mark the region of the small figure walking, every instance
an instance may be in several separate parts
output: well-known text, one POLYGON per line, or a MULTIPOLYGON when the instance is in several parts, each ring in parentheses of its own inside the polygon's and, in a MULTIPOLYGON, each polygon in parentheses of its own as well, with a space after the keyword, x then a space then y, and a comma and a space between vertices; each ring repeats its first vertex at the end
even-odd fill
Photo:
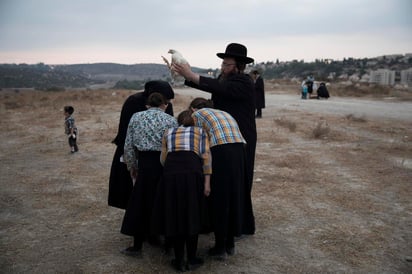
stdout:
POLYGON ((302 83, 302 87, 301 94, 302 94, 301 99, 307 99, 308 91, 308 87, 306 83, 302 83))
POLYGON ((71 153, 73 153, 78 152, 77 139, 77 128, 75 125, 75 121, 72 115, 75 109, 71 106, 66 106, 64 107, 65 125, 65 132, 68 136, 68 142, 71 149, 71 153))

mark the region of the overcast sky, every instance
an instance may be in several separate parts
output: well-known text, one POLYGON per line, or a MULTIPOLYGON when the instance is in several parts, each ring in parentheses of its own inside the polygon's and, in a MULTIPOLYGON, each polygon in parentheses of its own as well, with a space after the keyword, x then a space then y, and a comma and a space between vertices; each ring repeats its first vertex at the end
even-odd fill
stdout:
POLYGON ((163 63, 161 55, 170 58, 167 52, 170 47, 181 52, 193 67, 214 68, 220 67, 221 60, 216 56, 216 52, 224 52, 227 44, 231 42, 237 42, 246 45, 248 49, 248 56, 254 58, 256 62, 300 60, 310 61, 328 58, 339 60, 349 57, 359 58, 395 54, 412 53, 412 0, 207 0, 94 0, 0 0, 0 63, 25 63, 68 64, 106 62, 113 62, 125 64, 148 63, 163 63))

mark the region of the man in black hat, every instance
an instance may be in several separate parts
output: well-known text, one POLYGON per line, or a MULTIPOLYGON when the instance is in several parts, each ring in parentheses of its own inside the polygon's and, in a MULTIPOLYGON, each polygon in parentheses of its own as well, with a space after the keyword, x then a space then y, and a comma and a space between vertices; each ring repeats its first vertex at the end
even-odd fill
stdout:
POLYGON ((124 146, 125 142, 128 125, 131 118, 134 113, 147 110, 146 106, 149 95, 154 92, 159 92, 167 99, 168 105, 165 112, 173 117, 173 107, 169 100, 174 99, 174 91, 168 82, 158 80, 146 82, 144 92, 139 92, 132 95, 127 98, 123 105, 121 112, 117 135, 112 142, 117 146, 112 163, 109 181, 108 206, 126 209, 133 187, 133 183, 126 165, 123 161, 124 146))
POLYGON ((255 96, 256 118, 262 118, 262 109, 265 108, 265 98, 264 81, 261 75, 257 69, 253 69, 250 74, 253 80, 254 80, 255 92, 255 96))
POLYGON ((251 200, 251 194, 253 179, 253 175, 257 135, 255 117, 255 107, 254 86, 253 81, 248 74, 243 73, 247 64, 254 62, 254 59, 247 56, 247 49, 244 45, 236 43, 231 43, 226 48, 225 53, 217 53, 217 56, 223 60, 221 66, 221 73, 217 79, 201 76, 193 72, 189 64, 174 64, 172 68, 174 70, 185 78, 185 84, 194 88, 211 93, 211 98, 215 108, 227 112, 233 116, 237 122, 241 132, 247 143, 246 148, 246 161, 245 165, 246 177, 245 191, 244 216, 243 226, 242 230, 243 234, 254 234, 255 230, 255 224, 251 200))

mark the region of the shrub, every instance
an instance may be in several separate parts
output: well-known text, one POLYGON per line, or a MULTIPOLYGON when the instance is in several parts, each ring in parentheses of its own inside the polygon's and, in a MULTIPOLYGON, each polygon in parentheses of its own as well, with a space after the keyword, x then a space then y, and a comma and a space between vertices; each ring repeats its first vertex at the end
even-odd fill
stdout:
POLYGON ((317 125, 312 132, 313 137, 317 139, 322 138, 324 138, 329 134, 330 130, 330 129, 327 123, 326 122, 324 126, 324 123, 319 121, 317 125))
POLYGON ((286 120, 282 118, 278 119, 275 120, 275 121, 277 125, 284 127, 289 129, 289 131, 294 132, 296 129, 296 123, 292 122, 293 121, 286 120))

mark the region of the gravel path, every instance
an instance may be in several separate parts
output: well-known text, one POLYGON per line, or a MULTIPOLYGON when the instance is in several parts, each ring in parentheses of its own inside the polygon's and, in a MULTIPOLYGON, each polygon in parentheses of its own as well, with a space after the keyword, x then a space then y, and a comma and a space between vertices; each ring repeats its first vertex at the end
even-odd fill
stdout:
MULTIPOLYGON (((264 115, 268 117, 277 115, 273 110, 287 109, 290 110, 302 110, 315 113, 334 114, 349 115, 351 114, 358 117, 371 118, 400 119, 405 121, 412 120, 412 102, 401 102, 388 98, 384 100, 378 100, 359 98, 331 97, 329 100, 302 100, 298 95, 290 94, 266 94, 266 108, 264 111, 264 115)), ((194 97, 200 97, 211 98, 208 93, 188 88, 190 89, 174 89, 177 94, 187 95, 189 94, 194 97)))

